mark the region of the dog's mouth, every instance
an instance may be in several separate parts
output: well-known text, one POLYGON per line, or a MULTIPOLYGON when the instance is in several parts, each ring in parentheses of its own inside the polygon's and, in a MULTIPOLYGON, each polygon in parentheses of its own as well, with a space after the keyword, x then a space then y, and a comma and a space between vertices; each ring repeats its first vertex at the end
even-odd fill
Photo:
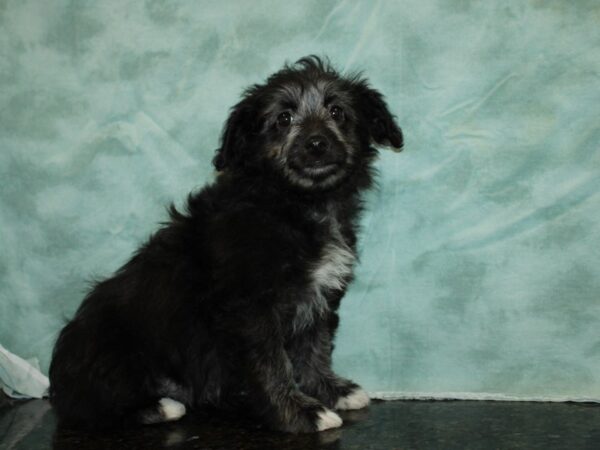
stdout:
POLYGON ((293 147, 285 161, 286 170, 287 174, 291 181, 303 187, 310 188, 317 188, 330 187, 334 185, 343 178, 349 161, 348 152, 342 147, 334 143, 324 150, 309 148, 305 145, 293 147))
POLYGON ((329 188, 333 187, 344 178, 345 172, 343 163, 335 162, 328 162, 326 163, 297 165, 293 164, 288 165, 287 176, 293 183, 303 188, 311 190, 329 188))
POLYGON ((299 177, 317 182, 322 182, 332 177, 336 177, 340 173, 343 164, 340 162, 322 161, 316 161, 309 164, 290 164, 290 167, 295 174, 299 177))
POLYGON ((336 162, 326 162, 322 163, 317 161, 316 163, 308 165, 304 165, 301 169, 302 173, 307 175, 311 177, 318 178, 325 177, 334 173, 340 168, 340 164, 336 162))

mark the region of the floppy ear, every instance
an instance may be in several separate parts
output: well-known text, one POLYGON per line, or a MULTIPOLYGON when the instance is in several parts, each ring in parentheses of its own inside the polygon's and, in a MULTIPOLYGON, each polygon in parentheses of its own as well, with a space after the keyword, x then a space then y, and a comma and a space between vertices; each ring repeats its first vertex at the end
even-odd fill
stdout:
POLYGON ((213 159, 213 164, 218 171, 221 171, 231 167, 243 165, 245 157, 251 136, 256 131, 253 125, 254 121, 250 101, 246 98, 233 107, 223 129, 221 137, 221 147, 216 150, 216 154, 213 159))
POLYGON ((364 124, 367 129, 372 141, 380 145, 390 147, 397 152, 401 152, 403 145, 403 135, 401 130, 395 122, 394 116, 390 112, 381 94, 377 91, 369 87, 368 83, 364 80, 359 82, 355 85, 355 91, 357 95, 357 105, 359 113, 363 118, 364 124))

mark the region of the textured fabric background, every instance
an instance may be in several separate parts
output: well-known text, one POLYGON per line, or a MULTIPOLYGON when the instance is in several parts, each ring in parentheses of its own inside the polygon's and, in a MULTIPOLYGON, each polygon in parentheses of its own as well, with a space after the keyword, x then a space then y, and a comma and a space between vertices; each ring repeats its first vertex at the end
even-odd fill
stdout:
POLYGON ((262 80, 283 64, 310 53, 328 54, 341 70, 364 70, 374 85, 384 93, 406 135, 404 153, 381 152, 379 189, 371 192, 360 245, 362 257, 356 280, 342 307, 342 323, 334 359, 338 371, 379 392, 442 395, 453 391, 476 397, 487 393, 525 398, 600 398, 600 2, 547 0, 489 2, 465 0, 347 1, 88 1, 0 0, 0 344, 23 358, 37 357, 45 373, 56 334, 76 309, 91 278, 106 276, 120 266, 166 215, 165 206, 212 179, 211 157, 228 110, 246 85, 262 80))

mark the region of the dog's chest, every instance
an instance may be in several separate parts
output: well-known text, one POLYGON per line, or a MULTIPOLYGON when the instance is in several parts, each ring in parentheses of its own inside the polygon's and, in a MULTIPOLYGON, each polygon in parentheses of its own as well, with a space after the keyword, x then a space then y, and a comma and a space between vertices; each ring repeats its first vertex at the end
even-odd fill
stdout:
POLYGON ((321 296, 329 290, 341 290, 345 287, 348 280, 352 273, 353 266, 355 259, 355 255, 348 245, 341 239, 335 239, 328 243, 324 246, 319 259, 314 266, 311 275, 313 287, 321 296))
POLYGON ((335 291, 340 291, 344 290, 351 277, 356 257, 352 248, 348 245, 340 231, 340 227, 335 217, 329 217, 328 222, 328 233, 327 238, 320 251, 319 256, 310 266, 309 271, 310 284, 303 300, 297 307, 293 325, 296 332, 309 326, 318 318, 326 314, 329 309, 328 295, 335 291))

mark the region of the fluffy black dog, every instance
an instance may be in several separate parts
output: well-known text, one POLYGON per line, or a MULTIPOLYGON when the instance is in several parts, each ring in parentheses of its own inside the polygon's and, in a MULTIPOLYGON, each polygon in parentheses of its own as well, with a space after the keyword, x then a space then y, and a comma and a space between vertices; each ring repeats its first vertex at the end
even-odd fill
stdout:
POLYGON ((377 154, 372 144, 402 148, 402 135, 380 94, 359 76, 342 77, 323 60, 311 55, 275 73, 263 84, 251 86, 232 110, 224 128, 221 145, 213 162, 220 173, 215 182, 189 197, 185 214, 170 208, 170 221, 150 238, 131 259, 111 277, 96 284, 57 340, 50 369, 51 400, 62 426, 93 429, 177 420, 190 408, 209 406, 247 411, 273 429, 294 432, 312 432, 340 426, 342 421, 332 409, 357 409, 367 406, 369 398, 357 384, 336 375, 331 368, 332 343, 338 324, 338 307, 351 278, 356 256, 357 219, 361 209, 361 192, 372 185, 372 163, 377 154))

